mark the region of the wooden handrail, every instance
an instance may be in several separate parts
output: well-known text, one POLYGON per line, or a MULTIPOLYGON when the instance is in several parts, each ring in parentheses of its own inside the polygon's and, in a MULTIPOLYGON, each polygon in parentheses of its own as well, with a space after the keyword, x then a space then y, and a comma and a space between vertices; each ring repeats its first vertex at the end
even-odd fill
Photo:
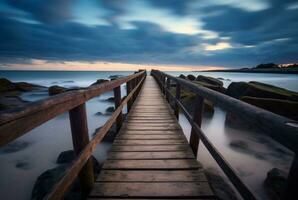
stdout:
POLYGON ((4 146, 11 141, 21 136, 27 132, 38 126, 63 113, 64 113, 94 97, 118 87, 122 84, 132 80, 134 80, 138 77, 142 76, 146 73, 142 70, 141 72, 125 77, 118 78, 118 79, 89 87, 85 89, 78 90, 66 92, 61 94, 50 97, 46 99, 26 104, 27 105, 18 108, 0 112, 0 147, 4 146))
POLYGON ((113 113, 112 115, 104 125, 103 125, 99 131, 97 131, 94 137, 79 155, 72 163, 68 169, 67 169, 65 174, 60 180, 53 188, 52 190, 44 199, 48 200, 52 200, 61 199, 63 196, 67 191, 75 179, 82 168, 88 160, 94 151, 96 147, 97 144, 102 141, 102 140, 108 132, 108 131, 111 127, 116 121, 118 117, 122 112, 122 110, 124 106, 138 91, 145 79, 145 75, 136 86, 126 97, 118 107, 113 113))
POLYGON ((175 113, 179 112, 179 107, 182 111, 192 126, 192 136, 190 139, 190 143, 196 155, 200 138, 209 152, 245 200, 252 200, 257 199, 248 187, 247 187, 229 164, 206 136, 200 127, 203 107, 203 100, 205 98, 243 119, 251 122, 263 130, 274 139, 296 153, 288 176, 287 189, 284 195, 284 199, 290 200, 292 197, 297 196, 297 192, 295 188, 297 186, 298 174, 297 150, 298 148, 298 128, 294 126, 289 125, 289 123, 298 124, 298 122, 294 121, 248 104, 215 91, 194 84, 189 81, 178 78, 156 70, 152 70, 151 73, 157 81, 162 91, 166 94, 167 98, 171 97, 175 103, 175 113), (181 88, 185 88, 196 94, 198 104, 195 110, 194 116, 191 116, 183 105, 180 99, 180 92, 181 88), (176 84, 176 89, 179 93, 176 97, 170 93, 170 88, 167 86, 172 79, 176 84), (196 134, 197 138, 193 136, 196 134), (198 145, 195 148, 194 145, 198 145))

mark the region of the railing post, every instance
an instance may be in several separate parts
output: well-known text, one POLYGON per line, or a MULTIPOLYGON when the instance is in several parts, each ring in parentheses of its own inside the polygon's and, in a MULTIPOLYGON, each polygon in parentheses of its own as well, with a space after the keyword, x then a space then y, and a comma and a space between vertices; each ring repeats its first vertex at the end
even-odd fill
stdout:
MULTIPOLYGON (((129 95, 132 90, 132 83, 133 82, 129 81, 126 83, 126 87, 127 95, 129 95)), ((132 98, 130 98, 127 103, 127 111, 129 112, 131 108, 133 102, 132 98)))
POLYGON ((169 99, 170 93, 169 95, 170 91, 170 78, 167 78, 166 83, 166 87, 165 91, 166 97, 166 99, 169 103, 169 99))
MULTIPOLYGON (((113 89, 114 93, 115 103, 115 109, 117 109, 121 104, 121 89, 119 85, 118 87, 117 87, 113 89)), ((117 131, 119 131, 122 125, 123 117, 122 111, 121 111, 116 120, 117 131)))
MULTIPOLYGON (((199 127, 201 127, 202 118, 204 106, 204 100, 201 96, 197 95, 196 97, 195 104, 195 109, 193 115, 193 121, 198 124, 199 127)), ((199 138, 195 131, 193 127, 192 127, 191 131, 190 140, 190 145, 192 149, 195 156, 197 156, 198 149, 199 143, 199 138)))
MULTIPOLYGON (((180 101, 181 95, 181 87, 179 83, 180 82, 176 82, 176 95, 175 93, 176 97, 176 100, 179 101, 180 101)), ((176 118, 179 119, 179 105, 176 101, 175 104, 175 108, 174 110, 176 118)))
POLYGON ((162 73, 161 78, 162 76, 161 80, 162 86, 162 91, 164 95, 165 93, 165 77, 162 73))
MULTIPOLYGON (((69 111, 69 115, 71 128, 73 145, 75 154, 78 156, 80 153, 85 147, 89 142, 88 128, 85 103, 82 104, 74 108, 69 111)), ((94 182, 93 166, 92 161, 90 158, 82 169, 79 174, 79 178, 82 191, 84 197, 88 194, 92 187, 94 182)))
POLYGON ((295 154, 290 170, 288 175, 286 191, 285 189, 284 194, 284 199, 287 200, 297 199, 298 195, 297 187, 298 183, 298 156, 295 154))
MULTIPOLYGON (((137 84, 136 83, 136 78, 132 79, 132 89, 136 89, 135 88, 137 84)), ((132 100, 133 98, 133 102, 134 102, 137 96, 136 92, 135 94, 134 92, 133 96, 132 100)))

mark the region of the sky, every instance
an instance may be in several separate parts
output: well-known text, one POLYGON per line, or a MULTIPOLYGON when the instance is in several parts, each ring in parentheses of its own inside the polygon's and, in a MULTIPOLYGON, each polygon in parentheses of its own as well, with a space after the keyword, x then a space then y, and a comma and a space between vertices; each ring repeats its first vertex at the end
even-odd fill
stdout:
POLYGON ((231 68, 251 67, 261 63, 298 63, 298 0, 247 0, 243 1, 235 0, 46 0, 0 0, 0 69, 95 70, 134 70, 140 68, 156 68, 164 70, 197 70, 231 68))

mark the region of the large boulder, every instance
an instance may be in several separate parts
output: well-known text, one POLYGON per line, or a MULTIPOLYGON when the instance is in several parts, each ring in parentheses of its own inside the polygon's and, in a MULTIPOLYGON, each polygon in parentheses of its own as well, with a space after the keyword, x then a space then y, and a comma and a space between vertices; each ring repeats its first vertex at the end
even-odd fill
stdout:
POLYGON ((287 176, 285 172, 277 168, 272 168, 267 174, 267 176, 264 182, 265 191, 267 192, 271 200, 278 200, 282 199, 283 193, 285 191, 287 182, 287 176))
POLYGON ((200 81, 194 81, 192 82, 200 86, 201 86, 214 90, 218 92, 220 92, 224 94, 226 93, 226 88, 222 87, 224 86, 215 85, 208 83, 200 81))
POLYGON ((186 79, 186 76, 182 74, 181 75, 180 73, 179 78, 186 79))
POLYGON ((206 76, 198 75, 196 79, 196 81, 203 82, 216 86, 221 86, 221 87, 223 86, 223 82, 215 78, 206 76))
POLYGON ((188 76, 187 74, 187 79, 191 81, 194 81, 196 78, 194 75, 190 74, 188 76))
POLYGON ((48 92, 50 96, 62 93, 67 91, 67 89, 63 87, 56 85, 49 87, 48 92))
POLYGON ((106 79, 98 79, 97 81, 90 85, 92 86, 104 83, 110 81, 106 79))
POLYGON ((272 112, 295 120, 298 120, 298 102, 286 100, 279 99, 265 98, 261 98, 244 96, 240 98, 243 101, 256 106, 272 112))
POLYGON ((271 85, 258 82, 250 81, 252 82, 232 82, 229 86, 227 90, 227 94, 235 98, 239 98, 243 96, 248 96, 262 98, 267 98, 280 99, 287 100, 298 101, 298 93, 293 92, 282 88, 271 85))
POLYGON ((0 92, 18 91, 22 91, 20 92, 26 91, 30 91, 40 89, 45 87, 38 85, 33 84, 25 82, 15 82, 17 83, 12 82, 9 80, 5 78, 0 78, 0 92))

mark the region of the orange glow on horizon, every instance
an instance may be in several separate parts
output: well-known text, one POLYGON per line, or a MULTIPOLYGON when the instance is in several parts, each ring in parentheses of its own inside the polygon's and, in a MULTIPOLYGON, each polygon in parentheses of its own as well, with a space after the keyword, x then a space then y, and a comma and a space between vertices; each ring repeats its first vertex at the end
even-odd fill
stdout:
POLYGON ((76 61, 56 62, 52 62, 44 60, 39 60, 35 59, 30 62, 32 63, 12 64, 7 64, 1 67, 2 69, 17 70, 46 70, 81 71, 135 71, 139 69, 145 69, 147 70, 156 69, 164 71, 191 71, 212 70, 225 69, 224 67, 214 66, 190 66, 168 65, 155 65, 135 64, 123 63, 101 62, 82 62, 76 61))

